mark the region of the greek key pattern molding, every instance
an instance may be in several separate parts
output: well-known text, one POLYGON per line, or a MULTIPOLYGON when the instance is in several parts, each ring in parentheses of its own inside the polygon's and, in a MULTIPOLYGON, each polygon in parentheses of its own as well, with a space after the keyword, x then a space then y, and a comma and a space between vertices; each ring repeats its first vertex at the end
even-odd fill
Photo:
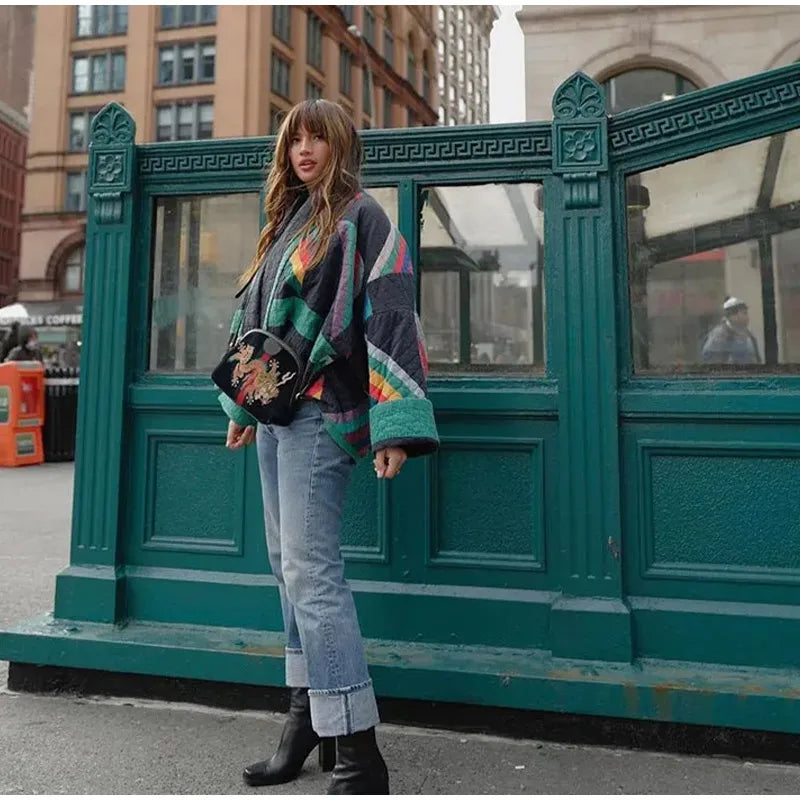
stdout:
POLYGON ((158 176, 166 174, 173 176, 177 174, 189 176, 198 173, 222 173, 253 170, 263 171, 272 159, 272 145, 267 150, 262 144, 255 148, 252 142, 243 140, 241 149, 215 152, 213 143, 207 143, 205 151, 189 152, 185 150, 173 152, 141 152, 138 162, 138 173, 143 176, 158 176))
MULTIPOLYGON (((456 134, 448 131, 448 136, 430 133, 424 138, 412 132, 401 139, 387 135, 379 137, 364 137, 365 172, 397 172, 422 166, 463 168, 467 164, 473 168, 484 162, 487 168, 495 168, 509 162, 518 165, 520 161, 540 166, 549 166, 552 158, 552 138, 549 124, 532 129, 495 131, 490 135, 476 134, 474 130, 456 134)), ((226 141, 224 150, 215 142, 203 142, 203 149, 185 144, 178 150, 144 148, 137 153, 138 174, 144 177, 207 175, 240 171, 265 171, 271 160, 274 147, 273 140, 243 139, 234 146, 226 141)))
MULTIPOLYGON (((743 86, 733 95, 731 86, 717 91, 727 93, 715 102, 711 102, 695 95, 687 95, 656 111, 640 111, 632 113, 629 122, 625 115, 613 119, 610 128, 610 147, 615 157, 634 153, 656 142, 669 144, 699 132, 713 133, 789 111, 800 112, 800 77, 779 79, 771 74, 772 85, 766 84, 767 78, 754 84, 748 92, 743 86)), ((713 95, 714 89, 707 91, 713 95)))

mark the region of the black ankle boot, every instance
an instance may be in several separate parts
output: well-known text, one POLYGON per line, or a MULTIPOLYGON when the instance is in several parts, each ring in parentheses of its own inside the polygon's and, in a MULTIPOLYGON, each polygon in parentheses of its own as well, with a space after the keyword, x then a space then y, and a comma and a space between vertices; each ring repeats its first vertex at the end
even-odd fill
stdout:
POLYGON ((354 734, 336 737, 336 761, 327 794, 346 794, 350 795, 369 794, 389 794, 388 770, 377 745, 374 727, 354 734))
POLYGON ((312 728, 308 688, 291 688, 290 693, 290 709, 276 753, 269 760, 256 763, 245 768, 243 774, 244 780, 251 786, 273 785, 289 782, 298 776, 306 759, 316 746, 320 745, 320 763, 323 770, 329 771, 333 768, 334 754, 334 739, 321 739, 312 728))

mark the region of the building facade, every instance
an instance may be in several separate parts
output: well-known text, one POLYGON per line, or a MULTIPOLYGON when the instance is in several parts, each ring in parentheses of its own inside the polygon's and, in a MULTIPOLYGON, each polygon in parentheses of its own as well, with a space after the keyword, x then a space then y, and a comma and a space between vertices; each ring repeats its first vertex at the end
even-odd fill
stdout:
MULTIPOLYGON (((633 314, 632 344, 637 368, 645 370, 683 369, 685 365, 707 360, 721 334, 746 324, 752 339, 745 339, 752 363, 768 364, 793 360, 800 349, 800 230, 772 230, 764 223, 747 228, 742 221, 753 215, 767 219, 775 207, 785 210, 786 172, 797 158, 782 135, 753 142, 738 153, 739 164, 731 169, 721 156, 685 164, 683 174, 677 168, 649 170, 628 177, 629 232, 632 238, 631 257, 642 262, 629 288, 633 314), (707 191, 704 213, 687 216, 672 198, 683 182, 716 187, 716 196, 707 191), (696 252, 685 252, 669 243, 680 240, 697 242, 696 252), (728 309, 739 305, 745 308, 745 316, 732 323, 728 309)), ((551 96, 569 75, 579 70, 605 87, 607 112, 614 114, 792 64, 800 59, 800 9, 790 6, 525 6, 517 15, 525 38, 526 114, 529 121, 552 118, 551 96)))
POLYGON ((792 63, 800 58, 800 10, 792 6, 526 6, 516 15, 525 38, 526 119, 535 120, 552 119, 551 99, 556 88, 574 71, 580 70, 607 87, 610 111, 614 112, 675 96, 695 88, 708 87, 792 63))
POLYGON ((15 298, 19 266, 21 218, 25 183, 25 162, 29 129, 29 101, 32 84, 33 45, 36 8, 32 6, 0 6, 0 308, 8 304, 15 298))
POLYGON ((437 9, 437 28, 438 36, 437 49, 439 72, 439 124, 446 125, 469 124, 485 124, 489 122, 489 49, 491 28, 499 15, 497 7, 485 5, 463 6, 439 5, 437 9))
POLYGON ((28 130, 28 125, 25 118, 0 100, 0 308, 12 302, 15 296, 19 262, 21 230, 21 219, 25 181, 25 167, 28 130))
POLYGON ((284 112, 305 98, 322 97, 343 104, 359 127, 401 127, 436 123, 435 7, 431 6, 41 6, 37 14, 34 67, 39 78, 34 98, 23 225, 19 299, 30 304, 61 303, 60 314, 80 309, 83 286, 88 139, 93 116, 109 101, 121 102, 136 120, 136 143, 265 135, 274 133, 284 112))
POLYGON ((33 64, 33 53, 36 10, 36 6, 2 5, 0 9, 0 101, 17 113, 28 118, 33 64))

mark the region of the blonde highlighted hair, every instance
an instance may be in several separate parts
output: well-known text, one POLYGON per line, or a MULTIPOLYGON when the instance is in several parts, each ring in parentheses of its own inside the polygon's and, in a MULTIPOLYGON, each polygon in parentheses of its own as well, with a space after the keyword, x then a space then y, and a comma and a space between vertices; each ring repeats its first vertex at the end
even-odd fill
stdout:
POLYGON ((362 146, 352 121, 342 107, 335 103, 321 99, 302 102, 290 110, 279 128, 273 159, 266 183, 265 211, 267 222, 260 235, 254 259, 238 281, 240 286, 246 284, 257 271, 265 253, 275 240, 278 232, 303 190, 309 189, 312 204, 310 217, 298 234, 302 238, 311 240, 311 257, 309 268, 317 265, 323 258, 336 231, 338 220, 360 189, 360 170, 363 153, 362 146), (318 179, 307 187, 296 175, 290 161, 290 150, 293 139, 303 129, 313 135, 321 136, 330 146, 330 158, 318 179))

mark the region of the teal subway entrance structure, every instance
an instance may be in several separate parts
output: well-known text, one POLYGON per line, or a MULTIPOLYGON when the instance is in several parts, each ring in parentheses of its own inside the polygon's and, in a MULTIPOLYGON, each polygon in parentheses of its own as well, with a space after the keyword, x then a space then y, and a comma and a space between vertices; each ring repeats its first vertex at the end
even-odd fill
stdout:
MULTIPOLYGON (((569 78, 554 96, 552 123, 365 132, 365 184, 397 223, 413 249, 431 365, 430 389, 443 446, 437 455, 410 462, 396 482, 379 484, 365 461, 353 479, 343 543, 378 695, 800 733, 800 64, 609 117, 600 86, 580 73, 569 78), (748 314, 723 318, 723 304, 732 296, 748 314), (711 333, 726 346, 716 355, 708 347, 711 333)), ((90 155, 85 322, 70 564, 56 578, 54 613, 0 633, 0 657, 10 662, 280 686, 284 675, 279 599, 267 562, 255 453, 224 450, 225 421, 208 375, 226 340, 235 278, 249 261, 259 231, 262 184, 274 141, 253 139, 134 145, 134 121, 112 103, 93 122, 90 155)))

